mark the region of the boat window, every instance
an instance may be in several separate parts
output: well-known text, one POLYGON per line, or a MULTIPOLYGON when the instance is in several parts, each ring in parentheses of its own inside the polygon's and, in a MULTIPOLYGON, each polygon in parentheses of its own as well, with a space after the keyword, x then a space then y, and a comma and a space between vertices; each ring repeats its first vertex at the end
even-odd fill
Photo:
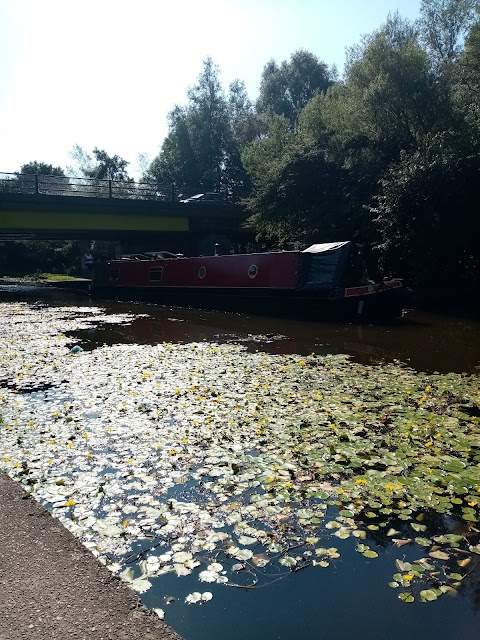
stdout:
POLYGON ((119 269, 110 269, 108 279, 111 281, 118 281, 119 279, 119 269))
POLYGON ((258 269, 257 265, 253 264, 249 266, 248 272, 248 276, 253 279, 254 278, 256 277, 258 273, 258 269))
POLYGON ((205 266, 203 266, 199 268, 198 272, 198 276, 200 279, 204 279, 206 275, 206 270, 205 266))
POLYGON ((150 281, 157 281, 161 280, 163 272, 163 267, 159 266, 161 267, 154 267, 150 268, 150 275, 149 277, 150 281))

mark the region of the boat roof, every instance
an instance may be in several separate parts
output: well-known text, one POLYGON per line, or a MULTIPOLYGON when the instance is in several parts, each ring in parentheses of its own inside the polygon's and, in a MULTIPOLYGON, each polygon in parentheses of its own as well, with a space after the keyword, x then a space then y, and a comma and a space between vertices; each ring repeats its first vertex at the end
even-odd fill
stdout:
POLYGON ((335 251, 342 248, 347 245, 351 244, 351 241, 343 241, 341 242, 332 242, 328 243, 314 244, 307 248, 301 253, 322 253, 331 251, 335 251))

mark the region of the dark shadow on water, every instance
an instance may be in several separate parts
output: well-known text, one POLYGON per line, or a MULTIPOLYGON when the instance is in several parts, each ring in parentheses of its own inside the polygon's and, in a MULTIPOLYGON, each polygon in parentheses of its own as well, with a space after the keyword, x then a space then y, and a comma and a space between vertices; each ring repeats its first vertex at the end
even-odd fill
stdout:
POLYGON ((4 285, 0 291, 0 302, 23 300, 32 304, 58 306, 83 306, 100 307, 108 314, 128 313, 149 316, 140 317, 125 325, 102 325, 97 328, 72 333, 72 344, 80 342, 84 349, 93 349, 105 344, 110 345, 122 343, 141 344, 157 344, 163 342, 238 342, 252 351, 258 350, 273 353, 296 353, 304 355, 314 352, 321 355, 332 353, 347 353, 360 363, 369 364, 399 360, 419 371, 460 372, 474 372, 480 363, 480 321, 446 315, 411 311, 403 319, 387 324, 357 324, 345 322, 322 322, 247 315, 182 308, 163 307, 151 304, 92 300, 89 296, 52 288, 16 287, 14 291, 4 285))

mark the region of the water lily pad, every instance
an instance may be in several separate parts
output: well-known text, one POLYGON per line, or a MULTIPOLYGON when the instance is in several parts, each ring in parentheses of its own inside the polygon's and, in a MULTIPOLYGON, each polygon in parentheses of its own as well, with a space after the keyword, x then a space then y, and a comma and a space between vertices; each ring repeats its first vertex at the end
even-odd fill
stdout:
POLYGON ((415 540, 416 543, 422 546, 427 547, 431 545, 432 544, 430 538, 416 537, 415 540))
POLYGON ((411 563, 396 559, 395 562, 397 569, 402 572, 406 572, 410 571, 412 567, 411 563))
POLYGON ((403 602, 410 603, 414 602, 415 598, 414 597, 411 593, 405 592, 401 593, 398 596, 403 602))
POLYGON ((428 602, 433 601, 437 599, 437 595, 434 590, 428 589, 430 590, 424 590, 420 591, 420 598, 422 602, 428 602))
POLYGON ((431 551, 429 554, 431 557, 442 560, 448 560, 450 557, 450 555, 442 551, 438 550, 436 551, 431 551))
POLYGON ((297 562, 296 559, 290 556, 286 556, 282 558, 281 558, 279 562, 283 565, 288 567, 292 567, 296 566, 297 562))
POLYGON ((192 604, 200 602, 202 599, 202 594, 199 592, 192 592, 186 596, 185 601, 188 604, 192 604))

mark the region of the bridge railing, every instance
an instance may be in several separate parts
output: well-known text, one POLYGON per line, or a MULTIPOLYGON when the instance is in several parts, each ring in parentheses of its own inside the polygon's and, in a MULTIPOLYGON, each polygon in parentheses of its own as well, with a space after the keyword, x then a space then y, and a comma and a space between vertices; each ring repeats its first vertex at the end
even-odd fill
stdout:
POLYGON ((0 193, 32 194, 105 198, 175 201, 176 197, 174 186, 170 184, 162 185, 155 183, 148 183, 120 181, 92 178, 30 174, 6 173, 0 172, 0 193))

